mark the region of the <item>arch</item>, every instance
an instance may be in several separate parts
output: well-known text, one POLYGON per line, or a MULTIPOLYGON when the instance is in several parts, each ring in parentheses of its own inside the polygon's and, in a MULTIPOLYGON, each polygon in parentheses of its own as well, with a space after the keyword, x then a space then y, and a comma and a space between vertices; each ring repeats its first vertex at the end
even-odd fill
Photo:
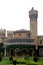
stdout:
POLYGON ((27 55, 28 51, 28 49, 24 48, 22 50, 22 55, 27 55))
POLYGON ((15 52, 20 52, 20 50, 21 49, 17 48, 16 47, 15 52))
POLYGON ((12 56, 10 55, 14 56, 14 49, 12 48, 10 48, 8 52, 7 50, 7 56, 12 56))
POLYGON ((29 56, 34 56, 34 50, 35 49, 31 48, 29 50, 29 56))
POLYGON ((19 48, 16 48, 15 51, 15 55, 16 57, 20 56, 20 52, 21 52, 19 48))

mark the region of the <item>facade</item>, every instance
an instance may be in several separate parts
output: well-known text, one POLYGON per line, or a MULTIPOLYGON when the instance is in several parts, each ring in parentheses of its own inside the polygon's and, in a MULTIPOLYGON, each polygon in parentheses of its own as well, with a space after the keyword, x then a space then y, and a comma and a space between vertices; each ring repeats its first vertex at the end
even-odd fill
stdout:
POLYGON ((4 56, 10 56, 11 54, 11 49, 13 54, 13 55, 18 56, 23 56, 29 54, 27 55, 33 56, 35 53, 37 49, 37 55, 39 56, 43 56, 43 36, 38 36, 37 33, 37 25, 38 11, 36 10, 34 10, 33 6, 32 8, 29 12, 30 24, 30 31, 28 30, 20 29, 22 30, 12 31, 7 31, 7 35, 6 37, 5 30, 4 31, 4 32, 0 30, 0 45, 1 51, 0 52, 3 52, 4 56), (2 43, 2 47, 1 45, 2 43))
POLYGON ((3 47, 4 39, 6 39, 6 30, 1 28, 0 31, 0 52, 3 52, 3 47))

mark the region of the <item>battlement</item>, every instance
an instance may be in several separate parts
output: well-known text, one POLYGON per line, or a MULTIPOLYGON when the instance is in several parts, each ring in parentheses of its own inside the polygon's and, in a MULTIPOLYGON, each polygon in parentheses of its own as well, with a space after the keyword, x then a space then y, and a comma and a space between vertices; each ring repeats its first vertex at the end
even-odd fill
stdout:
POLYGON ((36 10, 34 10, 33 6, 32 8, 29 12, 29 17, 32 18, 36 18, 37 20, 38 15, 38 11, 36 10))

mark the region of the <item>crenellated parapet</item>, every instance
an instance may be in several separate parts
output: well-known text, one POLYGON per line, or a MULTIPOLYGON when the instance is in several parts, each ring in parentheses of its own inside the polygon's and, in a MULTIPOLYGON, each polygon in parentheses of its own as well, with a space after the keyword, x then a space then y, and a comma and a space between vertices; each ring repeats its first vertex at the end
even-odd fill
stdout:
POLYGON ((29 11, 29 15, 30 19, 33 18, 37 19, 38 15, 38 11, 36 10, 34 10, 33 6, 32 9, 29 11))

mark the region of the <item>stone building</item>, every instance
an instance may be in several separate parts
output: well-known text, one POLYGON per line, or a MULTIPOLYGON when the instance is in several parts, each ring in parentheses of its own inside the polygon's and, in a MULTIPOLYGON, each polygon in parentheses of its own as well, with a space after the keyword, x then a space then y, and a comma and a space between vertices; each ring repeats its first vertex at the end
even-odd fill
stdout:
POLYGON ((1 28, 0 31, 0 52, 3 52, 3 47, 4 41, 6 38, 6 30, 1 28))
MULTIPOLYGON (((37 55, 39 56, 43 56, 43 36, 38 36, 37 33, 37 25, 38 11, 36 10, 34 10, 33 6, 32 8, 29 12, 30 24, 30 31, 28 30, 20 29, 22 30, 12 31, 7 31, 7 37, 5 36, 4 40, 2 44, 3 44, 3 48, 2 46, 3 50, 4 56, 10 56, 11 54, 11 49, 13 54, 13 55, 17 56, 22 55, 27 55, 27 54, 31 56, 35 54, 35 53, 37 49, 37 55)), ((0 39, 1 41, 1 36, 0 39)))

